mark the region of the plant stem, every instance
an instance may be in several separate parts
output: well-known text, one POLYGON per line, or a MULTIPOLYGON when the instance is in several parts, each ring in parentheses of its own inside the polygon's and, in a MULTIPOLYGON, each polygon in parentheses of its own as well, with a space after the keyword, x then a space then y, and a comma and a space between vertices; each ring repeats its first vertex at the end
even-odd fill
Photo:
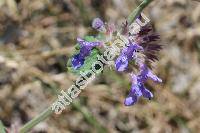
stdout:
MULTIPOLYGON (((53 112, 51 109, 51 107, 48 107, 47 109, 43 111, 43 112, 33 119, 27 123, 20 129, 20 133, 26 133, 31 129, 38 124, 43 121, 50 116, 53 112)), ((131 24, 137 17, 142 11, 145 7, 149 5, 153 0, 144 0, 135 10, 134 9, 132 13, 131 11, 131 13, 128 17, 128 24, 131 24)), ((99 126, 98 124, 97 126, 99 126)))
POLYGON ((127 20, 129 25, 137 18, 140 13, 141 15, 141 13, 145 7, 146 7, 154 0, 143 0, 143 1, 136 9, 132 11, 130 15, 129 15, 127 20))
POLYGON ((0 121, 0 133, 6 133, 5 128, 1 120, 0 121))
POLYGON ((26 133, 32 128, 42 121, 43 121, 50 116, 53 112, 51 108, 52 107, 48 107, 47 109, 43 111, 43 112, 33 119, 27 123, 21 128, 19 132, 22 133, 26 133))

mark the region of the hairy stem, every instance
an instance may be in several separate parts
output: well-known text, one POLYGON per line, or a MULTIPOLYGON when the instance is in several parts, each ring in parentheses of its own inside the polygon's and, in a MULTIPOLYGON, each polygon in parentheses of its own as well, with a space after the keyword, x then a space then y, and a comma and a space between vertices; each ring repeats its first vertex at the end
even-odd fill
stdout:
POLYGON ((140 13, 141 15, 141 13, 145 7, 146 7, 154 0, 144 0, 137 8, 132 11, 130 15, 129 15, 127 20, 129 25, 137 18, 140 13))
MULTIPOLYGON (((50 116, 53 112, 51 109, 51 107, 49 107, 36 117, 27 123, 20 129, 20 133, 26 133, 31 129, 38 124, 43 121, 50 116)), ((128 17, 128 24, 131 24, 143 10, 146 7, 154 0, 144 0, 135 10, 134 9, 132 13, 131 11, 131 13, 128 17)), ((98 124, 97 126, 99 126, 98 124)))
POLYGON ((51 107, 49 107, 36 117, 27 123, 20 129, 20 133, 27 133, 28 131, 39 123, 43 121, 50 116, 53 112, 51 109, 51 107))

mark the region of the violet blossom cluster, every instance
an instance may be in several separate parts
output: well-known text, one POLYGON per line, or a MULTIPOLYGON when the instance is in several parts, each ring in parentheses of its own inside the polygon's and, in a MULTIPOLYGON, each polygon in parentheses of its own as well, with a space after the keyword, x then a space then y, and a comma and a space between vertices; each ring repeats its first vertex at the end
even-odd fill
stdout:
MULTIPOLYGON (((130 32, 130 27, 127 22, 122 26, 121 35, 126 38, 127 44, 120 52, 118 56, 114 59, 115 64, 114 66, 117 72, 122 72, 129 73, 131 80, 132 85, 129 93, 127 97, 125 98, 124 103, 126 106, 130 106, 136 103, 141 96, 148 99, 152 99, 153 95, 145 86, 146 81, 149 79, 153 81, 159 83, 163 81, 155 75, 151 70, 151 66, 152 62, 158 61, 158 52, 162 49, 161 45, 156 42, 159 40, 159 35, 155 34, 151 26, 147 25, 142 25, 139 32, 130 32)), ((78 38, 77 41, 80 46, 80 50, 78 54, 74 55, 71 60, 71 63, 74 69, 80 69, 84 64, 85 58, 89 56, 93 48, 105 48, 109 45, 115 45, 112 43, 112 39, 116 34, 116 32, 119 33, 112 25, 105 24, 101 19, 97 18, 93 20, 92 25, 93 28, 100 32, 101 35, 103 35, 103 39, 98 39, 93 42, 91 42, 78 38)), ((141 16, 136 21, 142 23, 141 16)))

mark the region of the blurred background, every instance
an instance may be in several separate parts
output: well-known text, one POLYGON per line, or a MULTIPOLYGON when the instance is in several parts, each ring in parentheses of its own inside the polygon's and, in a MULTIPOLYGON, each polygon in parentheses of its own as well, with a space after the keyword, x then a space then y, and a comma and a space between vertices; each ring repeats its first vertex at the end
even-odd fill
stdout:
MULTIPOLYGON (((165 46, 160 55, 160 61, 155 63, 153 71, 165 81, 158 85, 151 82, 147 83, 146 87, 154 93, 154 97, 150 102, 142 97, 136 105, 129 107, 124 106, 123 101, 127 94, 130 87, 130 82, 128 76, 124 74, 119 74, 112 70, 107 70, 81 92, 79 97, 75 100, 73 104, 67 107, 61 115, 54 114, 45 121, 36 126, 30 133, 80 133, 101 132, 106 131, 112 133, 174 133, 196 133, 200 131, 200 49, 200 2, 189 0, 156 0, 146 8, 144 12, 150 19, 155 29, 161 36, 161 43, 165 46)), ((119 26, 129 14, 141 1, 137 0, 31 0, 0 0, 0 119, 7 128, 12 129, 17 129, 51 105, 57 97, 56 93, 61 90, 65 90, 69 88, 76 79, 76 75, 67 72, 66 65, 68 59, 73 52, 74 45, 76 42, 76 37, 82 37, 85 35, 95 35, 96 33, 91 27, 91 23, 94 17, 99 17, 108 22, 114 22, 119 26)))

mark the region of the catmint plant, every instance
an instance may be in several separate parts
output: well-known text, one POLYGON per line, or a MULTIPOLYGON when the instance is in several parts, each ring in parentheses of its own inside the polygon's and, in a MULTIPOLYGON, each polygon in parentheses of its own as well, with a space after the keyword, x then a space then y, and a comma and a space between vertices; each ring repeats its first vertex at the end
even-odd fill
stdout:
MULTIPOLYGON (((109 25, 105 25, 103 21, 99 18, 95 18, 92 23, 93 28, 100 32, 101 37, 97 36, 98 37, 89 37, 91 38, 86 40, 78 38, 77 41, 79 47, 80 47, 76 54, 69 60, 68 67, 72 72, 77 71, 79 73, 82 71, 88 71, 92 67, 84 67, 88 66, 88 62, 93 62, 98 59, 96 55, 99 54, 103 54, 100 49, 104 49, 108 48, 108 45, 116 45, 113 40, 121 34, 125 38, 124 42, 127 45, 121 49, 118 55, 114 60, 115 63, 114 67, 116 71, 121 72, 128 73, 130 76, 132 85, 128 97, 124 101, 124 105, 129 106, 135 104, 141 96, 142 96, 150 100, 153 98, 153 94, 144 86, 145 82, 149 79, 159 83, 163 81, 155 75, 151 70, 151 66, 152 62, 158 61, 158 53, 163 47, 157 42, 159 39, 159 35, 155 34, 153 30, 149 24, 142 27, 140 31, 135 34, 131 34, 128 25, 127 20, 122 27, 122 31, 118 31, 108 24, 109 25), (92 52, 97 50, 96 54, 92 54, 92 52), (111 38, 108 41, 107 38, 111 38), (114 33, 117 32, 117 34, 114 33)), ((139 13, 138 17, 138 21, 142 21, 141 15, 139 13)))
MULTIPOLYGON (((92 23, 92 27, 98 31, 99 31, 99 34, 95 36, 86 36, 82 38, 77 38, 77 43, 75 46, 75 51, 71 58, 68 61, 68 71, 78 74, 90 70, 93 63, 98 60, 99 55, 103 55, 103 52, 106 48, 114 46, 113 42, 116 37, 123 36, 124 40, 126 40, 126 46, 119 50, 115 53, 114 64, 110 66, 113 67, 117 72, 122 73, 126 73, 130 75, 131 85, 132 83, 129 94, 125 99, 123 103, 127 106, 134 105, 138 100, 142 96, 148 99, 153 99, 153 94, 144 86, 145 82, 149 79, 159 83, 163 81, 155 75, 151 70, 152 66, 152 62, 158 61, 158 53, 163 47, 156 42, 159 40, 159 35, 155 34, 151 26, 147 25, 141 27, 140 31, 135 34, 129 34, 130 26, 136 19, 140 19, 141 17, 140 15, 145 7, 149 5, 153 0, 144 0, 133 12, 132 11, 125 22, 121 27, 121 29, 116 29, 113 24, 106 24, 99 18, 94 19, 92 23)), ((50 116, 53 112, 50 106, 44 111, 33 119, 27 123, 20 129, 20 133, 26 133, 32 128, 39 123, 43 121, 50 116)))

